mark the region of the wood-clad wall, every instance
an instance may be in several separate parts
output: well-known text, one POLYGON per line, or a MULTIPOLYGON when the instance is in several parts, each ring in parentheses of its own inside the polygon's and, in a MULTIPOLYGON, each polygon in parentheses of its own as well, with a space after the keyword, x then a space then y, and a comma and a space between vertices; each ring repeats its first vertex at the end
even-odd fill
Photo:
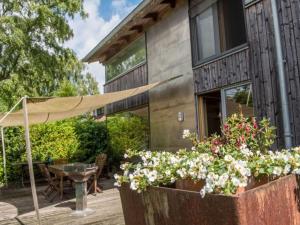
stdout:
POLYGON ((195 89, 196 94, 200 94, 211 90, 218 89, 225 86, 234 84, 239 82, 250 81, 249 72, 249 53, 248 48, 243 48, 243 49, 227 56, 214 61, 210 63, 205 64, 194 69, 195 89))
POLYGON ((277 1, 281 10, 279 11, 279 15, 281 23, 281 31, 283 42, 283 55, 286 60, 285 71, 287 76, 288 92, 290 106, 291 116, 291 120, 294 137, 294 145, 300 145, 300 0, 282 0, 281 1, 277 1))
MULTIPOLYGON (((283 144, 283 139, 281 109, 277 75, 274 29, 271 6, 271 0, 261 0, 245 7, 245 18, 249 49, 212 62, 194 69, 195 89, 195 93, 199 94, 248 79, 252 81, 253 87, 255 114, 260 119, 264 117, 270 118, 273 125, 277 126, 277 141, 276 145, 280 148, 283 144)), ((277 0, 278 8, 284 59, 290 111, 291 124, 293 136, 293 145, 300 145, 300 0, 277 0)), ((193 7, 202 0, 190 0, 190 7, 193 7)))
MULTIPOLYGON (((146 63, 139 66, 118 78, 109 82, 104 85, 104 92, 106 93, 125 90, 145 85, 149 84, 148 83, 147 67, 146 63)), ((110 114, 119 112, 140 107, 148 104, 148 93, 144 93, 112 104, 109 104, 106 108, 106 114, 110 114)))
MULTIPOLYGON (((245 9, 246 24, 250 49, 250 73, 253 84, 254 91, 255 110, 256 114, 259 118, 266 117, 270 118, 273 124, 277 126, 278 143, 280 147, 283 142, 281 113, 279 92, 277 75, 274 33, 271 6, 271 0, 263 0, 245 9)), ((293 141, 294 145, 300 145, 300 82, 299 78, 300 52, 300 0, 279 0, 278 2, 282 40, 285 63, 286 80, 288 87, 288 93, 290 109, 291 124, 293 135, 293 141)))

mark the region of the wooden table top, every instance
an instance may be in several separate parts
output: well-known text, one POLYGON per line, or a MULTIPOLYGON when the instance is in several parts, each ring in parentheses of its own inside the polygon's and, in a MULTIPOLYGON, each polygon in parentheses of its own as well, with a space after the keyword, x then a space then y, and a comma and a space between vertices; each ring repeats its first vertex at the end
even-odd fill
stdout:
POLYGON ((88 167, 90 166, 89 164, 79 163, 69 163, 71 164, 67 164, 49 165, 48 167, 49 171, 55 174, 62 176, 79 175, 83 175, 83 176, 92 174, 96 173, 98 167, 96 166, 88 167), (70 167, 72 167, 76 168, 77 166, 80 167, 86 167, 85 170, 70 170, 70 167))

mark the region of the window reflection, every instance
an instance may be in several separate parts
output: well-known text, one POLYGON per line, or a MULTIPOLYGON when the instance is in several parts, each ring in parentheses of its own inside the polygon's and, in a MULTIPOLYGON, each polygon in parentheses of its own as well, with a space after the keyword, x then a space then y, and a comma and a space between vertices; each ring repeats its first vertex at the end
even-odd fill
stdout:
POLYGON ((128 47, 123 50, 111 59, 110 59, 106 65, 106 81, 108 81, 121 74, 131 69, 137 65, 145 61, 146 59, 145 37, 143 35, 143 37, 139 39, 134 42, 128 47))
POLYGON ((197 39, 198 45, 198 49, 200 56, 200 58, 206 58, 212 56, 216 54, 216 50, 215 29, 214 18, 213 7, 210 7, 207 9, 202 13, 196 17, 197 30, 198 40, 197 39))
POLYGON ((225 97, 226 111, 226 115, 227 117, 235 113, 241 112, 247 117, 252 117, 254 116, 253 103, 252 88, 250 84, 246 84, 248 85, 244 85, 225 90, 225 97))

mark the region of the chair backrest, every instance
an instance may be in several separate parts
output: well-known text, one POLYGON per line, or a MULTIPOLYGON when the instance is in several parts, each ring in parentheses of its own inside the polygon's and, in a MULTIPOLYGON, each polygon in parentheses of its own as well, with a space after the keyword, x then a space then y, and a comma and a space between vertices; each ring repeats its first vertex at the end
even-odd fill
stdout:
POLYGON ((55 159, 57 160, 53 160, 53 164, 55 165, 68 164, 68 159, 55 159))
POLYGON ((52 181, 52 179, 49 171, 46 165, 44 164, 38 164, 38 166, 40 169, 43 175, 47 180, 50 184, 52 181))
POLYGON ((101 175, 103 168, 106 163, 107 158, 107 154, 101 153, 103 154, 99 154, 96 158, 95 163, 97 167, 98 165, 97 173, 97 177, 99 177, 101 175))

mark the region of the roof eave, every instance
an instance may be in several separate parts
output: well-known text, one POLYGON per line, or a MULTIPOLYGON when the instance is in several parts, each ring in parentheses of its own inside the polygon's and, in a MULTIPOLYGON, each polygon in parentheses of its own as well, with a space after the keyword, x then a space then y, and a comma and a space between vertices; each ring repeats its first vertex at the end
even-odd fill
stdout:
POLYGON ((115 35, 132 19, 141 11, 152 1, 150 0, 143 0, 134 10, 117 25, 111 32, 94 47, 82 60, 84 62, 92 63, 93 62, 98 61, 94 59, 94 61, 92 58, 98 50, 105 46, 111 39, 114 35, 115 35))

